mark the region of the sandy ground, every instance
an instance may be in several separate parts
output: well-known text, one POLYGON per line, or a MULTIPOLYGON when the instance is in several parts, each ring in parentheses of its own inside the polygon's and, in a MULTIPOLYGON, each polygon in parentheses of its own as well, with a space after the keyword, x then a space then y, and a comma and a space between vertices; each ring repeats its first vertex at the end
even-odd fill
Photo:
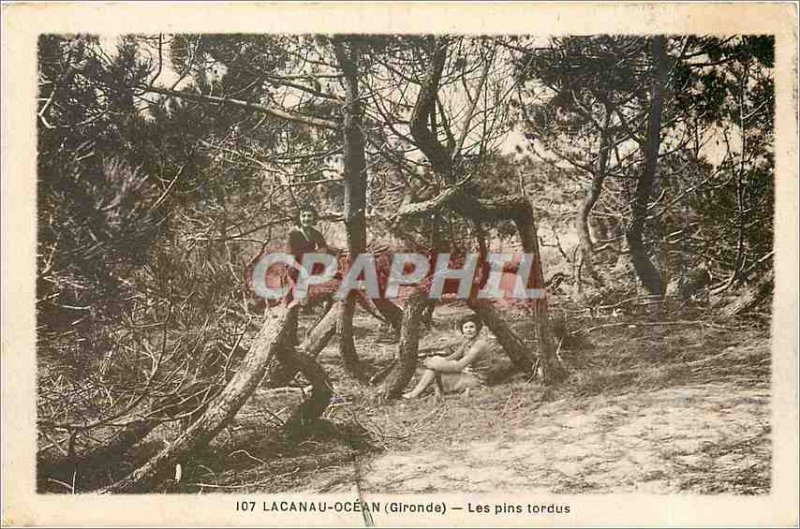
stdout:
MULTIPOLYGON (((378 493, 479 492, 604 493, 616 492, 730 494, 769 494, 771 469, 770 347, 767 328, 743 323, 730 326, 711 323, 664 325, 629 321, 593 332, 585 346, 561 352, 571 377, 552 389, 519 375, 502 383, 439 399, 433 396, 411 401, 383 401, 380 387, 358 385, 343 370, 335 341, 318 357, 332 379, 336 394, 324 417, 331 424, 350 428, 373 449, 356 446, 344 435, 313 437, 298 443, 285 443, 270 433, 303 398, 297 390, 260 388, 216 442, 205 462, 188 467, 182 491, 207 493, 222 490, 247 492, 378 493)), ((375 329, 374 321, 357 319, 356 340, 361 357, 383 365, 391 358, 397 345, 375 329)), ((442 310, 438 325, 425 335, 420 347, 437 349, 454 336, 451 323, 456 315, 442 310)))
MULTIPOLYGON (((574 375, 555 392, 518 380, 439 400, 431 396, 422 400, 360 405, 358 396, 353 404, 331 409, 327 416, 336 422, 355 417, 370 431, 383 437, 382 453, 359 455, 351 472, 320 470, 303 490, 318 492, 354 491, 358 479, 362 491, 392 493, 525 491, 559 493, 609 492, 766 494, 770 491, 771 465, 769 350, 768 331, 743 325, 730 329, 714 327, 640 327, 606 328, 585 351, 564 352, 564 358, 574 375)), ((429 334, 421 345, 434 344, 447 334, 446 329, 429 334)), ((335 348, 326 355, 329 362, 335 359, 335 348)))
MULTIPOLYGON (((582 409, 567 409, 564 402, 548 403, 531 412, 521 425, 510 425, 483 441, 451 442, 447 448, 428 450, 421 453, 401 452, 376 457, 362 468, 362 490, 378 492, 419 492, 524 490, 532 492, 620 492, 631 491, 657 493, 688 491, 707 493, 719 491, 750 493, 765 492, 769 486, 769 392, 764 389, 743 390, 729 385, 706 385, 664 389, 650 393, 588 400, 582 409), (716 479, 708 480, 708 473, 713 473, 716 479)), ((331 490, 348 490, 353 487, 343 484, 331 490)))

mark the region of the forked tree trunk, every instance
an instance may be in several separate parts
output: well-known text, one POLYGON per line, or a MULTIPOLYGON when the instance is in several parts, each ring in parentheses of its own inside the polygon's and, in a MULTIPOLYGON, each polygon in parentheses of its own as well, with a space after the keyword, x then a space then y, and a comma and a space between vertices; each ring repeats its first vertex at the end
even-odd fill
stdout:
MULTIPOLYGON (((519 232, 524 252, 534 255, 534 287, 544 289, 545 285, 542 271, 534 216, 530 202, 522 197, 515 197, 486 200, 477 199, 456 186, 451 186, 440 192, 439 196, 421 203, 404 206, 399 213, 400 216, 416 216, 447 207, 467 218, 480 222, 504 220, 513 220, 519 232)), ((421 85, 409 125, 412 136, 416 144, 430 162, 435 172, 446 182, 452 182, 454 166, 450 151, 441 144, 435 134, 427 128, 426 118, 434 107, 442 74, 447 58, 447 39, 440 39, 436 43, 426 77, 421 85)), ((544 297, 534 301, 534 316, 539 342, 541 363, 545 384, 563 379, 566 373, 557 360, 548 318, 547 301, 544 297)), ((405 318, 401 338, 407 332, 405 318)), ((386 391, 394 396, 394 390, 390 391, 386 391)), ((409 377, 414 373, 412 368, 409 377)))
MULTIPOLYGON (((324 316, 307 334, 299 348, 301 352, 315 359, 328 344, 335 334, 342 310, 343 302, 337 300, 324 316)), ((285 364, 277 358, 271 363, 267 378, 267 386, 272 388, 285 386, 293 380, 298 371, 298 365, 285 364)))
POLYGON ((642 172, 637 183, 636 194, 632 209, 632 221, 626 236, 631 255, 631 260, 638 277, 651 295, 664 295, 664 283, 658 270, 649 258, 648 250, 643 241, 644 231, 649 201, 655 181, 660 145, 661 117, 666 77, 668 70, 665 54, 665 40, 663 36, 654 36, 651 46, 655 72, 652 83, 647 135, 643 146, 644 162, 642 172))
POLYGON ((430 301, 424 289, 418 289, 406 299, 400 337, 397 360, 385 383, 383 394, 385 398, 390 399, 398 398, 402 395, 403 391, 413 377, 417 364, 417 358, 420 335, 420 322, 423 311, 430 301))
POLYGON ((104 489, 103 492, 118 493, 144 491, 165 478, 164 473, 171 465, 195 451, 207 445, 234 416, 254 391, 263 377, 270 360, 276 353, 280 347, 284 347, 288 336, 288 331, 292 326, 292 319, 297 317, 298 306, 291 309, 277 308, 268 313, 264 324, 258 336, 241 363, 236 374, 225 387, 210 403, 204 414, 170 445, 125 478, 104 489))

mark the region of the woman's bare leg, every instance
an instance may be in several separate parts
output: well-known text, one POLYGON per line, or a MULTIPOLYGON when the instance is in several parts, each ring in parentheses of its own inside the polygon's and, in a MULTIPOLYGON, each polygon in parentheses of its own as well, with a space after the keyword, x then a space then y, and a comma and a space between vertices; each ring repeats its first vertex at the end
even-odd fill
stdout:
POLYGON ((415 398, 419 396, 436 377, 436 371, 430 369, 426 369, 423 373, 420 379, 414 389, 410 392, 404 394, 403 397, 406 398, 415 398))

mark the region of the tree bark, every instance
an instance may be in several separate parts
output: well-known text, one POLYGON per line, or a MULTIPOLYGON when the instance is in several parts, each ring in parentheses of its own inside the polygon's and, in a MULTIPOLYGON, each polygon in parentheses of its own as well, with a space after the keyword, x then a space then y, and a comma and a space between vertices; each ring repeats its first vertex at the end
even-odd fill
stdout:
POLYGON ((314 328, 309 331, 300 347, 301 350, 313 358, 317 357, 321 351, 325 348, 336 333, 338 323, 343 307, 343 301, 337 301, 331 308, 325 316, 314 328))
POLYGON ((362 130, 362 107, 359 96, 358 77, 357 69, 359 52, 357 45, 352 43, 346 46, 343 42, 336 41, 334 47, 337 59, 344 75, 345 85, 345 104, 343 108, 343 171, 344 201, 343 214, 347 236, 348 251, 351 261, 366 249, 367 237, 365 213, 366 207, 367 174, 364 136, 362 130))
MULTIPOLYGON (((567 373, 556 357, 553 336, 549 318, 547 298, 544 294, 541 298, 533 300, 534 318, 540 353, 540 366, 542 370, 542 383, 547 384, 555 383, 566 377, 567 373)), ((524 252, 533 256, 533 288, 545 289, 545 282, 538 241, 537 230, 532 208, 528 201, 524 200, 525 207, 521 207, 514 221, 518 231, 524 252)))
MULTIPOLYGON (((344 200, 343 211, 350 264, 361 254, 365 252, 367 241, 366 221, 365 216, 367 183, 365 141, 361 127, 362 119, 362 110, 359 98, 358 75, 359 50, 358 43, 334 40, 334 51, 343 74, 345 83, 345 104, 343 108, 343 166, 344 200)), ((365 381, 356 350, 353 335, 353 317, 355 310, 355 299, 351 293, 344 301, 339 323, 340 337, 340 351, 345 369, 358 381, 365 381)))
POLYGON ((385 298, 377 298, 372 300, 373 303, 377 309, 384 318, 395 331, 399 331, 402 325, 403 309, 401 308, 390 300, 385 298))
POLYGON ((432 59, 428 69, 427 74, 420 87, 420 91, 410 120, 410 132, 417 145, 430 162, 435 171, 440 174, 448 183, 452 178, 452 172, 453 166, 452 153, 438 141, 437 136, 427 127, 427 118, 435 108, 440 79, 446 62, 447 54, 447 47, 446 38, 441 38, 435 45, 432 59))
POLYGON ((329 405, 333 391, 326 372, 314 358, 300 350, 292 348, 283 348, 279 353, 282 363, 300 371, 310 383, 312 387, 311 395, 301 403, 286 422, 283 428, 292 436, 297 436, 305 432, 309 424, 319 418, 329 405))
MULTIPOLYGON (((335 334, 342 310, 343 301, 337 301, 317 324, 308 333, 299 347, 300 351, 312 358, 316 358, 319 354, 328 344, 335 334)), ((271 388, 286 386, 293 380, 299 369, 299 365, 285 364, 276 357, 270 365, 267 377, 267 386, 271 388)))
POLYGON ((592 210, 600 196, 606 175, 606 170, 610 146, 609 127, 610 109, 606 108, 606 117, 604 128, 601 132, 599 152, 595 166, 590 187, 584 200, 579 208, 576 220, 576 226, 581 254, 581 266, 594 281, 599 284, 601 280, 594 267, 593 256, 594 249, 589 230, 589 218, 592 210))
POLYGON ((228 383, 219 395, 215 397, 201 417, 170 445, 128 476, 103 490, 107 493, 116 493, 145 491, 163 479, 167 467, 208 444, 235 415, 257 387, 263 377, 269 362, 279 348, 285 346, 292 318, 297 318, 298 306, 291 309, 277 308, 268 313, 264 324, 256 340, 240 365, 236 374, 228 383))
POLYGON ((423 311, 430 301, 424 289, 418 289, 408 297, 405 304, 399 344, 397 361, 388 377, 384 387, 384 397, 388 399, 398 398, 402 395, 403 391, 413 377, 417 364, 417 357, 420 335, 420 322, 423 311))
POLYGON ((666 79, 668 72, 665 50, 665 37, 658 35, 652 39, 651 50, 655 72, 651 92, 647 137, 643 146, 644 162, 642 172, 637 183, 636 194, 632 209, 632 221, 626 237, 631 254, 632 264, 640 280, 651 295, 664 295, 664 283, 659 272, 648 256, 648 250, 643 241, 643 237, 650 196, 654 187, 660 146, 661 118, 666 79))
POLYGON ((353 327, 353 319, 356 301, 354 294, 350 294, 343 302, 339 323, 340 351, 345 371, 349 374, 356 380, 363 383, 368 382, 360 362, 355 346, 353 327))

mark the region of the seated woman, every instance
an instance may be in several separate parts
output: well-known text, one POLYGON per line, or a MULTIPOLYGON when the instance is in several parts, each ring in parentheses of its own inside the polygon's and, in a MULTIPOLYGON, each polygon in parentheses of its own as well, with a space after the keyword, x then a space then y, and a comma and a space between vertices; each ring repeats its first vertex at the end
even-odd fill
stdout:
POLYGON ((432 382, 436 381, 435 389, 437 396, 442 388, 445 391, 458 391, 485 385, 488 372, 491 368, 490 355, 491 348, 488 342, 479 336, 483 324, 476 315, 469 315, 459 320, 459 328, 463 335, 464 340, 454 353, 446 357, 434 356, 426 359, 424 363, 425 368, 417 384, 412 391, 404 394, 403 398, 409 399, 418 397, 432 382))

